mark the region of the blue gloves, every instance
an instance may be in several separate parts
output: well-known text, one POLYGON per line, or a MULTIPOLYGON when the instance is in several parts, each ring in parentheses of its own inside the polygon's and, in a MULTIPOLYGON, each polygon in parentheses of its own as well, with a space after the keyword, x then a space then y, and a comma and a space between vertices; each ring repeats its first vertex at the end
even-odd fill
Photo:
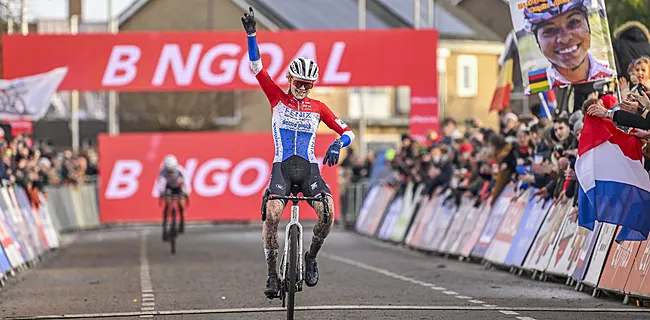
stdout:
POLYGON ((341 141, 337 139, 330 146, 323 161, 323 165, 327 163, 330 167, 337 164, 339 159, 340 151, 342 146, 342 142, 341 141))

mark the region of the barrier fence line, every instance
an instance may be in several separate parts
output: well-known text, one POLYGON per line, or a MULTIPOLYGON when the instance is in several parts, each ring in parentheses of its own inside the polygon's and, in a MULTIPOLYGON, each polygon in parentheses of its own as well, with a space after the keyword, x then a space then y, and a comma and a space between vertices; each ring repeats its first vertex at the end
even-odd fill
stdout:
MULTIPOLYGON (((346 212, 347 225, 353 225, 356 232, 382 240, 406 245, 411 248, 445 255, 462 257, 466 260, 480 260, 487 265, 508 268, 519 275, 532 274, 533 278, 544 280, 549 276, 566 278, 566 283, 581 291, 588 288, 597 297, 602 290, 624 294, 626 304, 630 297, 645 300, 650 299, 650 245, 648 241, 615 243, 614 238, 621 228, 611 224, 597 222, 593 231, 578 226, 578 211, 571 200, 548 202, 534 195, 535 188, 516 192, 513 183, 506 187, 492 207, 485 201, 477 206, 469 199, 463 198, 458 206, 450 193, 422 195, 422 187, 409 182, 401 193, 395 187, 383 184, 373 185, 365 192, 365 198, 349 197, 346 204, 347 208, 360 208, 356 213, 346 212)), ((355 190, 358 186, 350 184, 344 190, 355 190)))
POLYGON ((16 186, 0 187, 0 249, 0 285, 4 285, 5 278, 36 264, 50 251, 56 249, 60 246, 60 233, 100 227, 97 201, 96 182, 86 184, 58 186, 48 186, 45 194, 33 190, 29 192, 23 188, 16 186))

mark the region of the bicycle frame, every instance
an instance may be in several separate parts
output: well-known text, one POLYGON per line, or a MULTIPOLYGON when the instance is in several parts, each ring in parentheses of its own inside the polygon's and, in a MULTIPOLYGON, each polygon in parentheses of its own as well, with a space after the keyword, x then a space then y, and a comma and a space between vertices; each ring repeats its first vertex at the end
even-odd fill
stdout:
MULTIPOLYGON (((285 278, 286 267, 287 261, 286 257, 288 253, 289 243, 289 231, 291 226, 297 225, 298 229, 298 252, 301 253, 303 252, 303 228, 299 221, 299 210, 298 201, 293 201, 291 209, 291 218, 285 229, 285 240, 283 253, 282 266, 280 271, 279 276, 280 281, 283 281, 285 278)), ((303 279, 303 267, 304 269, 303 260, 304 258, 302 254, 298 254, 298 268, 299 266, 297 283, 302 283, 303 279)))
MULTIPOLYGON (((287 256, 289 245, 289 230, 295 224, 298 228, 298 238, 297 251, 301 254, 298 254, 298 266, 299 266, 297 283, 301 286, 303 280, 304 270, 303 239, 303 228, 299 221, 299 210, 298 201, 317 201, 323 203, 324 207, 324 217, 327 222, 329 219, 329 210, 327 196, 323 191, 319 197, 307 197, 285 196, 269 196, 267 200, 288 200, 292 202, 291 213, 291 218, 285 229, 285 241, 283 251, 281 270, 279 270, 278 277, 281 282, 285 281, 286 273, 287 256)), ((291 193, 292 195, 299 194, 293 189, 291 193)), ((264 205, 263 214, 263 220, 265 220, 265 207, 264 205)))

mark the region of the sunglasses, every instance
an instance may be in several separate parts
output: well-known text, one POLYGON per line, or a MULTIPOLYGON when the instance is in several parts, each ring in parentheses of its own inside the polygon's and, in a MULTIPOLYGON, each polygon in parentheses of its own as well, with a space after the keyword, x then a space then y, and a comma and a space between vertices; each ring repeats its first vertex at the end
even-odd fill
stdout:
POLYGON ((313 82, 305 81, 294 79, 292 79, 292 85, 297 88, 300 88, 304 86, 305 89, 311 89, 314 87, 314 83, 313 82))

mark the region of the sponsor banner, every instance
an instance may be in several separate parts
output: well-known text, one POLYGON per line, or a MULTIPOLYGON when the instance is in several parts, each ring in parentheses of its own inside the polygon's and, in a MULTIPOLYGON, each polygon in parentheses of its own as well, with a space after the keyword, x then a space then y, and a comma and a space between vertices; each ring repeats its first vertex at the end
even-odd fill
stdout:
POLYGON ((567 214, 554 252, 546 271, 548 273, 566 276, 571 276, 575 271, 579 257, 580 251, 584 247, 588 237, 588 229, 578 227, 578 206, 570 208, 567 214))
POLYGON ((593 287, 598 284, 611 246, 615 235, 617 231, 617 226, 607 223, 602 223, 601 229, 592 255, 583 281, 584 283, 593 287))
POLYGON ((19 242, 22 250, 22 255, 23 261, 33 261, 37 256, 36 250, 34 244, 32 243, 28 228, 19 210, 14 205, 6 188, 2 188, 0 191, 0 204, 7 215, 10 226, 14 231, 16 236, 14 240, 19 242))
POLYGON ((423 220, 424 225, 420 236, 415 238, 413 245, 416 248, 422 249, 426 249, 429 242, 432 238, 434 234, 437 221, 439 216, 443 210, 443 204, 445 197, 443 194, 434 195, 435 199, 432 203, 432 210, 430 211, 428 220, 423 220))
MULTIPOLYGON (((25 263, 25 253, 22 248, 21 242, 16 231, 14 231, 12 218, 8 211, 4 205, 0 205, 0 242, 9 261, 12 267, 17 267, 25 263)), ((2 200, 0 197, 0 204, 2 204, 2 200)))
POLYGON ((578 281, 583 281, 586 273, 587 267, 590 263, 592 255, 602 227, 602 223, 596 222, 595 226, 593 231, 589 230, 585 228, 587 233, 587 238, 582 247, 580 251, 576 267, 572 276, 572 277, 578 281))
MULTIPOLYGON (((66 75, 68 69, 63 67, 54 69, 42 70, 45 73, 35 74, 29 74, 23 77, 9 80, 0 79, 0 118, 4 119, 19 120, 29 120, 36 121, 42 118, 46 113, 50 105, 50 99, 55 92, 66 75)), ((12 124, 12 134, 22 132, 28 132, 32 130, 31 123, 17 122, 12 124), (14 124, 17 126, 16 130, 13 129, 14 124), (21 128, 21 126, 26 126, 29 128, 21 128)), ((14 64, 14 62, 8 64, 14 64)))
POLYGON ((481 211, 481 207, 474 207, 473 201, 469 201, 469 207, 461 210, 467 210, 468 212, 465 221, 458 221, 462 226, 461 230, 458 233, 458 235, 449 250, 449 253, 456 255, 456 254, 460 254, 464 244, 470 237, 478 222, 481 211))
POLYGON ((462 256, 469 257, 471 254, 473 249, 476 245, 485 227, 490 216, 491 208, 487 201, 484 201, 481 206, 478 213, 478 218, 473 228, 469 233, 469 237, 463 242, 460 253, 462 256))
POLYGON ((453 198, 449 198, 441 202, 441 207, 437 215, 436 215, 434 228, 430 238, 423 244, 425 248, 432 251, 439 252, 443 241, 446 236, 458 210, 458 208, 455 204, 453 198))
POLYGON ((46 251, 51 248, 48 243, 45 226, 39 216, 33 210, 26 192, 23 188, 17 187, 19 188, 12 188, 18 205, 17 207, 21 210, 23 217, 30 228, 31 234, 38 245, 39 255, 43 254, 46 251))
POLYGON ((417 233, 421 233, 422 225, 422 221, 425 215, 425 211, 430 204, 432 200, 427 196, 423 196, 420 204, 415 213, 415 216, 411 225, 405 238, 405 244, 411 245, 412 241, 414 237, 417 233))
MULTIPOLYGON (((48 71, 60 67, 67 67, 69 72, 58 90, 103 91, 199 91, 260 89, 251 70, 247 50, 247 38, 240 32, 200 31, 196 32, 131 32, 114 34, 40 35, 3 35, 3 78, 21 77, 48 71), (48 52, 47 58, 43 58, 43 52, 48 52), (50 48, 66 48, 57 51, 50 48)), ((319 65, 320 73, 316 86, 411 86, 411 134, 418 140, 424 139, 428 130, 438 131, 439 125, 438 113, 437 62, 438 32, 434 30, 403 30, 274 31, 259 31, 257 39, 263 63, 271 76, 283 88, 288 86, 285 74, 289 64, 296 56, 312 57, 319 65), (369 69, 369 65, 382 67, 369 69)))
MULTIPOLYGON (((12 78, 41 73, 59 67, 68 67, 69 73, 59 90, 102 91, 184 91, 250 89, 258 89, 258 84, 249 65, 246 37, 240 32, 201 31, 197 32, 131 32, 115 34, 41 35, 3 35, 3 77, 12 78), (44 59, 42 53, 48 51, 48 56, 44 59), (55 47, 67 50, 50 50, 55 47)), ((349 30, 345 31, 258 31, 257 38, 262 60, 270 75, 280 85, 288 85, 284 74, 294 57, 303 56, 313 58, 319 65, 320 75, 316 85, 325 86, 375 86, 420 84, 433 86, 433 95, 420 95, 424 97, 436 96, 437 30, 349 30), (367 68, 371 64, 382 68, 367 68)))
POLYGON ((484 257, 505 216, 512 199, 513 199, 515 195, 513 186, 509 185, 504 189, 491 209, 490 215, 486 225, 482 232, 476 245, 472 251, 471 256, 484 257))
POLYGON ((523 266, 526 269, 544 271, 549 263, 563 223, 571 203, 562 204, 557 202, 550 210, 537 235, 523 266))
POLYGON ((624 290, 626 294, 630 294, 648 297, 650 296, 650 246, 647 241, 643 241, 640 246, 635 258, 633 267, 628 279, 624 290))
POLYGON ((486 260, 490 261, 497 264, 504 264, 507 255, 511 248, 522 218, 528 206, 527 205, 531 194, 531 190, 525 190, 517 199, 516 201, 510 203, 506 211, 506 213, 500 226, 489 245, 489 247, 485 256, 486 260))
POLYGON ((355 223, 355 229, 359 232, 361 231, 361 227, 364 223, 369 217, 369 215, 377 214, 376 211, 371 211, 370 209, 372 205, 376 202, 377 197, 382 189, 381 187, 372 187, 368 192, 364 200, 359 212, 357 219, 355 223))
POLYGON ((416 221, 410 229, 415 230, 412 237, 408 242, 409 245, 413 247, 420 248, 422 247, 423 240, 432 220, 439 208, 438 204, 442 198, 434 194, 421 208, 419 215, 416 221))
POLYGON ((18 199, 17 192, 24 191, 19 187, 11 188, 7 188, 7 192, 10 198, 11 204, 15 212, 22 223, 26 231, 26 237, 34 251, 35 256, 32 258, 34 259, 43 254, 47 249, 45 246, 45 239, 41 238, 41 234, 39 232, 39 228, 30 213, 25 210, 18 199))
POLYGON ((459 237, 465 223, 468 223, 468 216, 472 210, 472 203, 466 198, 461 199, 461 205, 456 212, 452 223, 447 234, 443 240, 440 248, 440 252, 447 253, 451 253, 451 248, 458 238, 459 237))
MULTIPOLYGON (((404 201, 401 213, 397 218, 391 232, 390 236, 390 240, 395 242, 402 243, 409 228, 414 214, 422 196, 421 193, 424 188, 424 184, 419 184, 415 191, 407 192, 408 197, 405 196, 403 201, 404 201)), ((411 186, 411 191, 413 188, 411 186)))
MULTIPOLYGON (((261 219, 260 213, 262 196, 269 183, 272 162, 275 151, 271 133, 248 133, 203 132, 199 133, 133 133, 110 136, 103 134, 99 136, 99 165, 102 169, 99 190, 101 223, 130 222, 158 222, 162 220, 162 207, 159 203, 156 182, 163 158, 168 154, 175 155, 186 173, 186 179, 190 200, 185 216, 188 221, 255 221, 261 219)), ((318 135, 314 150, 321 169, 321 175, 328 185, 335 200, 335 208, 339 205, 339 191, 337 167, 322 166, 322 160, 335 135, 318 135)), ((317 216, 307 203, 301 201, 301 220, 316 220, 317 216)), ((290 206, 286 206, 282 219, 290 219, 290 206)), ((335 209, 335 219, 339 217, 339 211, 335 209)))
POLYGON ((11 265, 8 259, 4 249, 0 247, 0 272, 3 274, 11 270, 11 265))
POLYGON ((1 122, 11 126, 11 137, 15 137, 21 134, 33 135, 33 121, 25 119, 5 119, 1 122))
POLYGON ((38 196, 40 199, 40 203, 38 207, 34 209, 38 214, 45 227, 45 234, 48 244, 49 248, 59 248, 59 234, 55 228, 53 219, 51 214, 49 210, 49 202, 45 199, 43 195, 39 193, 38 196))
POLYGON ((532 189, 530 199, 527 205, 513 241, 504 263, 508 265, 522 266, 529 251, 540 229, 548 211, 551 206, 551 202, 544 202, 540 196, 532 196, 536 189, 532 189))
POLYGON ((389 204, 393 198, 396 191, 393 187, 386 185, 382 186, 382 192, 378 198, 378 200, 375 204, 371 209, 375 213, 371 217, 365 224, 363 228, 366 235, 373 236, 377 233, 377 229, 379 228, 389 204))
POLYGON ((377 235, 378 238, 384 240, 388 240, 394 224, 397 219, 398 218, 403 206, 403 197, 399 196, 392 202, 388 211, 386 214, 381 227, 377 235))
MULTIPOLYGON (((616 291, 623 292, 628 278, 631 273, 637 253, 641 244, 641 241, 622 241, 620 244, 615 242, 612 243, 605 265, 598 283, 598 287, 616 291)), ((616 234, 620 233, 621 227, 618 227, 616 234)))
POLYGON ((527 94, 542 92, 550 89, 616 77, 616 69, 605 7, 604 0, 509 0, 511 16, 517 40, 523 83, 527 94))

